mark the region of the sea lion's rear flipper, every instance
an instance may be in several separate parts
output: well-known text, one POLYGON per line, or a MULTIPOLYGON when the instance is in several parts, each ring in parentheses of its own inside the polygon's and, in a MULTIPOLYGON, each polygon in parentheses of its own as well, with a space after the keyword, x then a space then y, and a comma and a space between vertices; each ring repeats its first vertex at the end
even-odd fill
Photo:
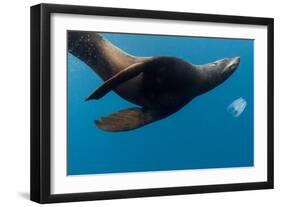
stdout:
POLYGON ((149 66, 153 61, 152 57, 151 59, 147 60, 144 62, 139 63, 135 63, 129 66, 110 78, 106 81, 96 90, 89 96, 85 99, 87 100, 94 99, 98 99, 102 97, 112 90, 117 86, 133 78, 146 70, 150 68, 149 66))
POLYGON ((113 75, 132 64, 141 61, 141 59, 137 57, 131 55, 120 49, 104 38, 99 34, 95 32, 83 31, 68 31, 67 35, 68 43, 68 52, 75 56, 84 62, 88 65, 104 80, 106 80, 113 75))
POLYGON ((135 129, 143 126, 153 122, 162 118, 164 118, 164 115, 158 112, 151 109, 138 108, 136 107, 137 108, 132 108, 121 110, 117 112, 111 114, 106 117, 104 117, 99 120, 95 120, 95 123, 97 127, 105 131, 116 132, 127 131, 135 129))

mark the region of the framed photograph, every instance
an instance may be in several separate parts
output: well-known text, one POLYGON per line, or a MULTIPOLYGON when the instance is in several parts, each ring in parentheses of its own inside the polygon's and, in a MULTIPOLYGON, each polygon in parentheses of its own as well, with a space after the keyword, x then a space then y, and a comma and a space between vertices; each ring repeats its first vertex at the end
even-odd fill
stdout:
POLYGON ((44 4, 31 7, 31 200, 42 203, 95 200, 202 193, 273 188, 273 19, 269 18, 234 16, 126 9, 44 4))

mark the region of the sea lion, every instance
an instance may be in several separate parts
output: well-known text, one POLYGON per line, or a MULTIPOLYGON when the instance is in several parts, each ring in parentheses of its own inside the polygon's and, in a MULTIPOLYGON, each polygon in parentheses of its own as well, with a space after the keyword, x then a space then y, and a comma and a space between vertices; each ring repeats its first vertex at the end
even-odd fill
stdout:
POLYGON ((68 51, 75 56, 83 61, 91 67, 105 82, 85 100, 99 99, 112 90, 126 100, 139 106, 137 107, 121 110, 95 121, 96 126, 102 130, 114 132, 132 130, 164 118, 178 111, 194 98, 211 90, 225 81, 237 68, 240 62, 240 57, 226 58, 210 63, 202 65, 195 65, 176 57, 166 56, 142 57, 138 57, 130 55, 115 46, 96 32, 78 31, 68 31, 68 51))

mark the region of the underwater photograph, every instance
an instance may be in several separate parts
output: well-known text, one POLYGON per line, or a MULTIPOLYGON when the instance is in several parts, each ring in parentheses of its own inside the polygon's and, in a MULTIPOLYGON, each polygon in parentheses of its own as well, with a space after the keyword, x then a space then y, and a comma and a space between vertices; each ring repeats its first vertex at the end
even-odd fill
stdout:
POLYGON ((144 34, 133 34, 68 30, 67 36, 67 176, 75 175, 148 172, 159 171, 254 167, 254 39, 243 39, 144 34))

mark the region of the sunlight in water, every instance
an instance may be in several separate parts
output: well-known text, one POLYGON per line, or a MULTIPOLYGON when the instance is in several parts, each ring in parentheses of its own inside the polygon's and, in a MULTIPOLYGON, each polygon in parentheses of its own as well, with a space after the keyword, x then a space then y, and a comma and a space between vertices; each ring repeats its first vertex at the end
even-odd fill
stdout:
POLYGON ((246 100, 241 97, 235 100, 227 107, 227 111, 231 114, 234 116, 232 117, 238 117, 242 114, 245 109, 247 105, 247 104, 246 100))

